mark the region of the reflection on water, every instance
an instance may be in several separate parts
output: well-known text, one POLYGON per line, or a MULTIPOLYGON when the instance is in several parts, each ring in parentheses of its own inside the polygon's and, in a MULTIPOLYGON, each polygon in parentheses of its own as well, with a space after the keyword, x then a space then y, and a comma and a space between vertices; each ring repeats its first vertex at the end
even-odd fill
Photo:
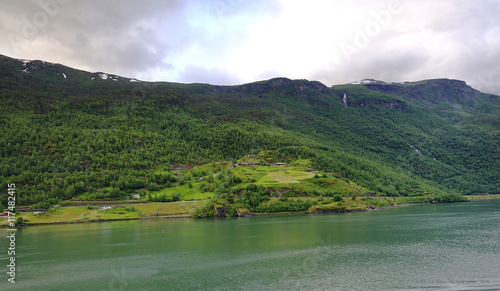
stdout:
MULTIPOLYGON (((196 220, 190 219, 152 220, 27 227, 19 230, 17 239, 18 283, 12 286, 0 281, 0 290, 26 290, 31 287, 40 290, 171 290, 230 290, 239 289, 262 290, 405 290, 500 290, 500 200, 456 204, 415 206, 361 213, 196 220)), ((2 253, 0 257, 4 262, 7 257, 2 253)))

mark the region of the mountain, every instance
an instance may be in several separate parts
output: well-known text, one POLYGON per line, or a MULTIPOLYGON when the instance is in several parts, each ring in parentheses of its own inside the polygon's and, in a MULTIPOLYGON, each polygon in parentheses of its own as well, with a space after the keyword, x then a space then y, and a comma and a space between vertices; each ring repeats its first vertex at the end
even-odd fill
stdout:
POLYGON ((7 183, 18 184, 18 204, 51 203, 81 195, 99 198, 120 196, 147 188, 153 192, 195 179, 199 173, 188 176, 175 172, 178 167, 243 160, 250 155, 262 161, 280 161, 292 164, 307 161, 310 168, 332 174, 344 183, 358 186, 377 196, 416 196, 443 193, 500 193, 500 135, 500 99, 495 95, 481 93, 459 80, 440 79, 397 83, 369 80, 328 87, 316 81, 279 78, 235 86, 217 86, 206 84, 185 84, 165 82, 146 82, 100 72, 92 73, 42 61, 19 60, 0 55, 0 100, 1 104, 0 171, 1 190, 0 203, 7 206, 7 183))

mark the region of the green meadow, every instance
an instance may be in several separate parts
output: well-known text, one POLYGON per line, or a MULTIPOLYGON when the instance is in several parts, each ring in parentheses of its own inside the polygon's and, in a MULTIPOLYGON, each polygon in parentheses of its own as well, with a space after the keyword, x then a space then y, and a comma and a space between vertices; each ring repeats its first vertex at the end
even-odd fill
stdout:
MULTIPOLYGON (((64 223, 72 223, 98 221, 114 220, 131 219, 135 219, 151 217, 167 217, 188 216, 192 210, 206 203, 206 201, 187 201, 185 202, 157 203, 125 204, 113 204, 112 208, 108 210, 101 210, 101 207, 93 206, 74 206, 51 208, 48 213, 38 213, 40 214, 22 212, 17 215, 15 219, 22 218, 22 223, 27 224, 41 224, 64 223)), ((0 218, 0 226, 7 226, 7 218, 0 218)))

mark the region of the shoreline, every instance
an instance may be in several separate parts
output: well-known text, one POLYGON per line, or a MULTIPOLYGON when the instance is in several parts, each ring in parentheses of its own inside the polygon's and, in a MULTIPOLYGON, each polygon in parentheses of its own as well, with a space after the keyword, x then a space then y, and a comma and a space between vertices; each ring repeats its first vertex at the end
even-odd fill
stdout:
MULTIPOLYGON (((87 220, 70 221, 48 222, 32 223, 26 224, 16 225, 16 227, 22 227, 37 226, 48 225, 71 224, 97 223, 107 222, 120 221, 138 220, 159 219, 163 219, 186 218, 193 218, 189 215, 172 215, 170 216, 151 216, 143 217, 125 218, 109 219, 87 220)), ((9 226, 5 225, 1 225, 0 228, 10 228, 9 226)))
MULTIPOLYGON (((260 213, 253 213, 249 215, 235 216, 234 218, 259 217, 270 216, 282 216, 305 215, 337 214, 359 212, 367 212, 402 207, 432 204, 430 203, 412 203, 410 204, 393 205, 389 206, 363 209, 355 209, 335 210, 337 209, 310 212, 306 211, 294 212, 260 213)), ((126 218, 106 219, 81 220, 73 221, 42 222, 17 225, 16 227, 35 226, 49 225, 72 224, 95 223, 136 220, 161 219, 171 219, 180 218, 184 219, 188 218, 193 219, 200 219, 227 218, 225 217, 205 217, 199 218, 193 217, 188 214, 183 215, 172 215, 150 216, 126 218)), ((8 228, 8 225, 1 225, 0 228, 8 228)), ((233 218, 233 217, 226 217, 229 218, 233 218)))
MULTIPOLYGON (((332 209, 318 210, 310 212, 306 211, 294 212, 259 213, 253 213, 249 215, 235 216, 236 217, 251 217, 274 216, 306 215, 336 214, 359 212, 366 212, 411 206, 424 205, 430 205, 434 203, 409 203, 407 204, 402 204, 379 207, 370 207, 366 209, 332 209)), ((95 223, 118 221, 138 220, 157 219, 164 219, 187 218, 198 219, 200 218, 193 217, 189 214, 175 214, 173 215, 145 216, 141 217, 116 218, 110 219, 99 219, 85 220, 67 221, 45 222, 41 222, 16 225, 16 227, 49 225, 66 224, 95 223)), ((465 196, 469 199, 465 202, 485 200, 500 199, 500 195, 478 195, 476 196, 465 196)), ((0 225, 0 228, 9 228, 9 225, 0 225)), ((220 217, 205 217, 201 219, 212 218, 222 218, 220 217)), ((462 202, 454 202, 458 204, 462 202)))
POLYGON ((492 194, 488 195, 466 195, 464 196, 472 201, 487 200, 500 199, 500 194, 492 194))

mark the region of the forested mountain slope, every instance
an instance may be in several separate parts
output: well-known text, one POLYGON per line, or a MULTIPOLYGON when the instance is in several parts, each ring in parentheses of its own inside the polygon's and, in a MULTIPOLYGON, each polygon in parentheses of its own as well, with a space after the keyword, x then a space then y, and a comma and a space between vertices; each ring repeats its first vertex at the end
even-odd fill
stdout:
MULTIPOLYGON (((300 159, 310 160, 315 169, 339 174, 342 179, 353 182, 381 196, 415 196, 440 192, 469 193, 500 193, 500 100, 498 96, 482 93, 457 80, 439 79, 408 83, 388 83, 372 81, 328 87, 318 82, 280 78, 236 86, 216 86, 205 84, 186 84, 159 82, 143 82, 110 74, 87 72, 41 61, 23 61, 0 56, 0 158, 0 193, 6 194, 8 183, 16 183, 18 190, 18 204, 52 203, 88 192, 111 197, 153 185, 157 188, 168 187, 181 179, 169 171, 177 166, 225 161, 268 151, 276 161, 291 162, 300 159)), ((0 201, 6 206, 6 195, 2 195, 0 201)))

